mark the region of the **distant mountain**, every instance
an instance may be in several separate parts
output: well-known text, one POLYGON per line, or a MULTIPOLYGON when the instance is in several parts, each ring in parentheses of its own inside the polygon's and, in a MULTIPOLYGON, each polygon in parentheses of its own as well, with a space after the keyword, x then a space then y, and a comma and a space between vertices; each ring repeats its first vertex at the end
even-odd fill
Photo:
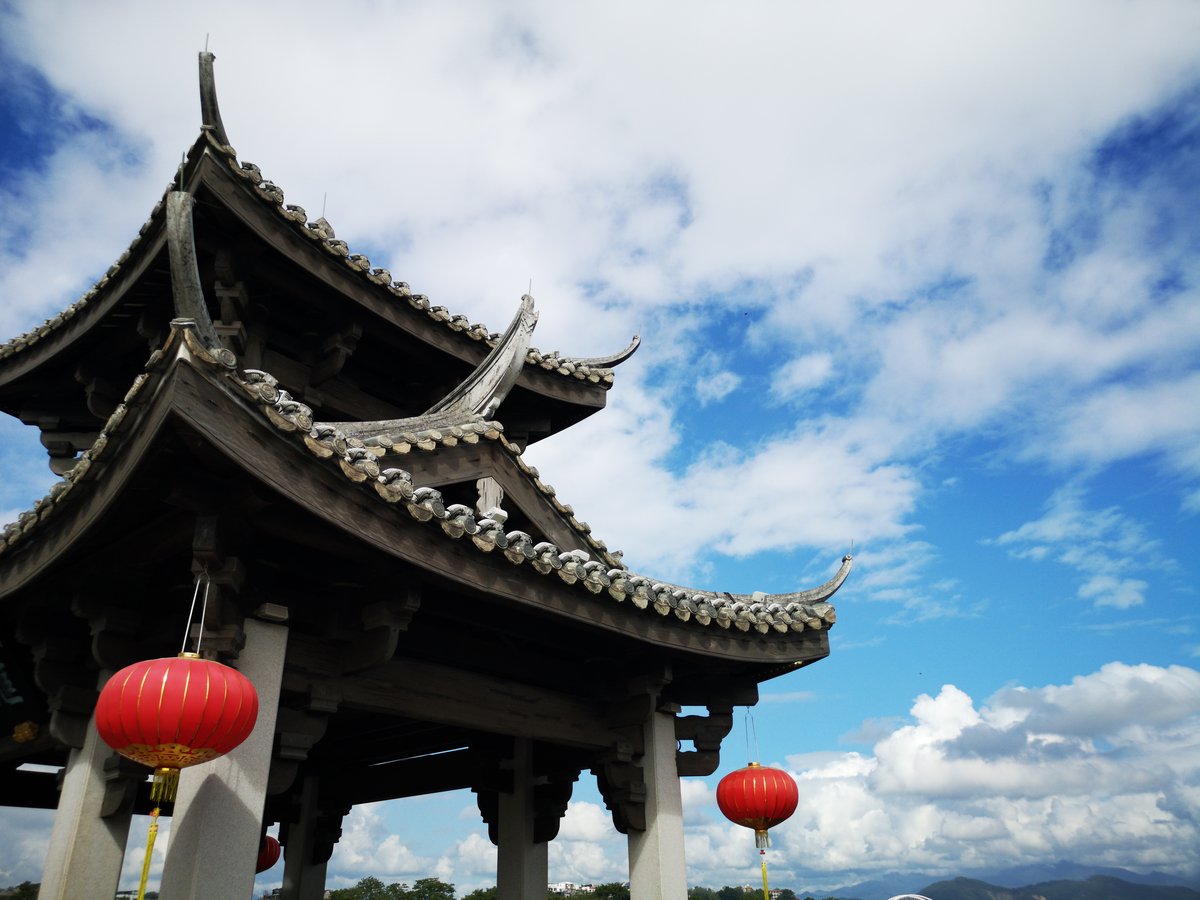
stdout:
POLYGON ((1121 868, 1088 866, 1066 861, 1049 864, 1016 866, 1002 869, 980 870, 963 873, 970 877, 1005 887, 1015 888, 1044 882, 1070 880, 1082 881, 1097 875, 1111 877, 1135 884, 1158 885, 1183 885, 1200 889, 1200 882, 1193 884, 1185 880, 1159 872, 1142 874, 1121 868))
POLYGON ((1084 880, 1061 880, 1049 881, 1013 888, 999 886, 975 879, 962 877, 930 884, 916 892, 935 900, 1200 900, 1200 893, 1187 887, 1150 884, 1136 884, 1110 876, 1096 875, 1084 880))
MULTIPOLYGON (((1065 861, 1050 864, 967 871, 961 879, 950 879, 930 873, 914 873, 888 872, 873 879, 833 889, 808 889, 796 893, 802 897, 807 895, 817 898, 836 897, 840 900, 882 900, 907 893, 923 894, 937 900, 952 900, 926 891, 934 888, 920 888, 919 885, 950 884, 957 880, 972 881, 986 885, 999 896, 1006 891, 1015 898, 1021 890, 1026 893, 1019 900, 1028 900, 1033 889, 1054 882, 1084 882, 1098 876, 1134 886, 1190 887, 1192 893, 1182 895, 1192 900, 1200 900, 1200 881, 1195 882, 1157 872, 1142 874, 1123 869, 1087 866, 1065 861)), ((1087 900, 1111 900, 1107 895, 1091 894, 1087 900)), ((1050 900, 1057 900, 1039 890, 1038 894, 1050 900)))

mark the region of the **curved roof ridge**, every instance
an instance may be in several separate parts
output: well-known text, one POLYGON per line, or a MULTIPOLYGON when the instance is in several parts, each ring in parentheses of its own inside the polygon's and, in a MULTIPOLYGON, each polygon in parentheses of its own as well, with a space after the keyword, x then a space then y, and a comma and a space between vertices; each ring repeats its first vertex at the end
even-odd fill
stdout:
MULTIPOLYGON (((494 348, 503 336, 480 323, 473 323, 465 316, 451 313, 446 307, 432 304, 426 294, 414 293, 407 282, 394 280, 389 269, 375 266, 367 256, 352 252, 348 244, 337 238, 333 227, 323 216, 310 222, 304 207, 285 203, 285 194, 279 186, 263 176, 261 168, 252 162, 239 160, 234 149, 208 134, 214 149, 226 157, 232 171, 249 181, 258 196, 301 233, 317 242, 330 255, 340 259, 363 278, 390 291, 394 297, 406 301, 414 311, 420 312, 451 329, 494 348)), ((581 358, 566 356, 559 351, 542 351, 534 347, 527 348, 524 362, 561 375, 597 384, 611 385, 614 379, 612 367, 629 358, 641 343, 636 335, 629 345, 618 353, 607 357, 581 358)))
POLYGON ((594 367, 612 368, 630 358, 640 347, 641 339, 639 334, 635 334, 627 346, 614 354, 602 357, 580 358, 572 358, 571 361, 578 365, 594 367))

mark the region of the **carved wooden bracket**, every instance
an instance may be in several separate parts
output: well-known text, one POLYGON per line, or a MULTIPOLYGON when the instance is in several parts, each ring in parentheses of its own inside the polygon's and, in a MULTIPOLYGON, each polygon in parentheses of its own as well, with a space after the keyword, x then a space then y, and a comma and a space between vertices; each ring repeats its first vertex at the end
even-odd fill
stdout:
MULTIPOLYGON (((204 621, 201 650, 203 655, 210 658, 236 659, 245 645, 244 616, 239 600, 247 575, 245 567, 239 558, 228 554, 225 546, 227 529, 221 517, 216 515, 197 515, 192 549, 193 553, 192 570, 194 576, 205 579, 200 588, 202 603, 204 591, 208 592, 206 617, 204 621)), ((190 627, 189 638, 193 640, 201 637, 201 623, 197 617, 190 627)), ((201 607, 197 606, 197 616, 201 607)))
POLYGON ((302 791, 294 791, 291 797, 291 808, 280 824, 280 842, 285 848, 292 849, 302 848, 304 842, 300 831, 306 826, 311 828, 311 856, 307 862, 312 865, 319 865, 328 861, 342 833, 342 821, 352 807, 330 791, 320 789, 323 779, 317 778, 315 782, 316 795, 311 822, 302 822, 302 808, 306 802, 302 791), (296 847, 288 847, 293 842, 296 847))
POLYGON ((319 356, 312 366, 309 377, 309 384, 314 387, 318 387, 338 374, 354 351, 363 333, 362 327, 357 321, 350 321, 324 340, 321 346, 319 356))
POLYGON ((369 604, 362 609, 360 618, 364 631, 354 637, 341 656, 341 668, 344 673, 352 673, 383 664, 394 657, 400 634, 406 630, 420 607, 421 601, 421 591, 418 584, 410 584, 402 596, 369 604))
POLYGON ((91 646, 91 656, 100 668, 116 671, 144 657, 144 648, 138 638, 138 629, 143 620, 142 614, 139 610, 113 605, 107 601, 107 596, 98 592, 78 593, 72 600, 71 609, 74 614, 87 622, 92 637, 91 646))
POLYGON ((139 787, 145 782, 147 771, 144 767, 113 752, 104 760, 104 793, 101 803, 100 817, 105 818, 112 817, 128 813, 132 810, 138 795, 139 787))
POLYGON ((562 820, 572 795, 574 782, 579 778, 579 771, 575 770, 550 774, 534 785, 534 826, 533 831, 534 841, 539 843, 548 842, 557 837, 562 820))
POLYGON ((90 664, 86 637, 53 628, 36 613, 30 612, 20 620, 16 633, 17 640, 30 647, 33 660, 33 681, 44 695, 50 716, 49 731, 52 738, 66 747, 82 749, 98 694, 96 687, 97 672, 90 664))
POLYGON ((676 750, 677 771, 680 776, 706 776, 716 771, 719 765, 721 743, 733 727, 732 704, 715 704, 708 707, 709 716, 688 716, 678 717, 675 722, 676 739, 680 741, 691 741, 696 749, 692 751, 676 750))
MULTIPOLYGON (((276 721, 275 752, 269 775, 267 792, 271 795, 277 795, 290 789, 295 782, 301 763, 307 760, 309 753, 325 734, 328 724, 328 716, 280 706, 276 721)), ((332 710, 336 710, 335 702, 332 710)))
POLYGON ((591 770, 595 776, 606 805, 613 817, 614 825, 620 833, 627 834, 631 831, 644 831, 646 827, 645 805, 647 790, 642 774, 642 766, 634 764, 634 750, 631 744, 622 742, 613 747, 591 770))
POLYGON ((87 423, 76 421, 63 421, 60 416, 33 410, 22 410, 19 415, 22 422, 38 427, 40 431, 40 439, 49 456, 49 466, 56 475, 63 475, 75 466, 78 461, 77 454, 93 446, 99 436, 100 431, 99 427, 93 428, 87 423))
MULTIPOLYGON (((533 840, 538 843, 549 842, 556 837, 580 772, 578 768, 557 766, 550 771, 535 771, 532 786, 533 826, 533 840)), ((493 844, 499 844, 499 801, 501 793, 510 793, 513 788, 511 772, 502 770, 497 772, 492 784, 473 786, 481 816, 487 826, 489 838, 493 844)))

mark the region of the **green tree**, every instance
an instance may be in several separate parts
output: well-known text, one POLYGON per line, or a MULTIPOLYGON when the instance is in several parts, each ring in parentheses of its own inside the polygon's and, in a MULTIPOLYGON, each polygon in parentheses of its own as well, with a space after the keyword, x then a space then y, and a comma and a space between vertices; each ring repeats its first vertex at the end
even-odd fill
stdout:
POLYGON ((455 896, 454 885, 442 881, 436 878, 423 878, 416 881, 412 888, 403 895, 403 900, 454 900, 455 896))
POLYGON ((397 896, 393 893, 389 896, 388 890, 378 878, 368 876, 362 879, 352 887, 335 890, 330 893, 330 900, 393 900, 397 896))
POLYGON ((496 900, 497 896, 497 887, 494 886, 490 887, 477 889, 464 896, 464 900, 496 900))
POLYGON ((790 889, 782 889, 779 894, 778 900, 798 900, 796 894, 790 889))
POLYGON ((688 900, 718 900, 717 892, 710 888, 698 886, 689 889, 688 894, 688 900))
POLYGON ((630 900, 630 889, 628 885, 617 882, 600 884, 595 886, 592 895, 600 900, 630 900))

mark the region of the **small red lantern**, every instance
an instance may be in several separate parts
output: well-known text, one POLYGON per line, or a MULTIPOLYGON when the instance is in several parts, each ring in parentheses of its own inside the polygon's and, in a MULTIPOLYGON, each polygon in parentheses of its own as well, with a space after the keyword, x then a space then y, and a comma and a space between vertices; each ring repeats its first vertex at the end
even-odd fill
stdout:
POLYGON ((185 652, 178 657, 141 661, 119 671, 107 682, 100 695, 95 712, 96 729, 107 744, 122 755, 155 769, 151 799, 173 801, 181 768, 215 759, 238 746, 251 733, 257 717, 258 699, 252 683, 236 669, 185 652))
POLYGON ((794 779, 784 771, 752 762, 746 767, 735 771, 723 777, 717 788, 716 797, 722 813, 734 823, 754 829, 757 848, 762 849, 769 846, 768 829, 783 822, 794 813, 799 800, 798 788, 794 779))
POLYGON ((281 855, 281 846, 278 840, 270 835, 264 835, 261 842, 256 864, 256 874, 266 871, 274 866, 278 861, 281 855))

